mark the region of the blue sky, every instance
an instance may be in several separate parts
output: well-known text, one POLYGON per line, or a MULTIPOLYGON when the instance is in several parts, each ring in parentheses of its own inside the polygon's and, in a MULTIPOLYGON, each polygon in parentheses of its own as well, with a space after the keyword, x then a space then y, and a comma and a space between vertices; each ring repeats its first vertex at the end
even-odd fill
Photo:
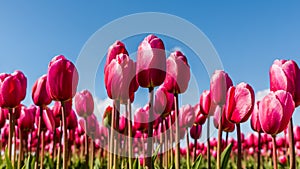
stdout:
MULTIPOLYGON (((235 84, 244 81, 252 85, 256 92, 269 88, 268 70, 274 59, 280 58, 285 59, 293 59, 300 65, 300 13, 299 9, 300 3, 295 1, 288 3, 281 1, 228 1, 224 2, 210 1, 189 2, 177 1, 153 1, 149 2, 131 1, 89 2, 59 1, 43 2, 37 1, 32 3, 24 2, 8 2, 1 2, 0 9, 0 72, 11 72, 17 69, 22 70, 28 78, 28 93, 24 104, 31 104, 31 88, 35 80, 47 71, 47 66, 52 57, 58 54, 63 54, 69 59, 75 62, 83 46, 91 35, 106 24, 120 17, 139 12, 161 12, 176 15, 192 23, 200 29, 210 40, 219 54, 226 72, 228 72, 235 84)), ((199 91, 209 88, 209 79, 203 65, 191 65, 192 72, 197 72, 196 77, 199 91)), ((182 48, 188 58, 190 63, 194 62, 194 55, 184 44, 166 37, 161 36, 165 43, 168 50, 172 50, 176 47, 182 48)), ((130 53, 134 53, 138 45, 145 35, 141 35, 124 40, 130 53)), ((99 87, 96 92, 98 98, 105 99, 106 95, 101 81, 103 69, 100 65, 97 75, 96 83, 99 87)), ((136 104, 142 104, 145 91, 141 89, 137 97, 141 102, 136 104)))

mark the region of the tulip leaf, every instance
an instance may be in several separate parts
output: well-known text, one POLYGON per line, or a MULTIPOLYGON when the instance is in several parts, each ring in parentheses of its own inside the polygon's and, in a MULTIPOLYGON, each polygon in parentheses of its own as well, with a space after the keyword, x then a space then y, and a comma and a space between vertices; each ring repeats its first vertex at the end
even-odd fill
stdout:
POLYGON ((5 150, 5 154, 6 168, 9 169, 13 169, 11 160, 9 159, 8 154, 8 149, 5 150))
POLYGON ((233 145, 231 144, 229 144, 222 153, 221 156, 221 169, 226 169, 227 167, 228 162, 229 160, 230 154, 232 150, 233 145))
POLYGON ((160 145, 158 145, 152 157, 152 159, 153 165, 157 157, 160 147, 160 145))
POLYGON ((139 162, 139 160, 137 157, 134 161, 133 165, 133 169, 141 169, 142 167, 139 162))
POLYGON ((202 159, 202 155, 200 154, 196 159, 192 166, 192 169, 196 169, 200 168, 201 163, 202 159))
POLYGON ((26 160, 25 165, 21 168, 24 169, 30 169, 30 166, 31 156, 30 154, 26 160))

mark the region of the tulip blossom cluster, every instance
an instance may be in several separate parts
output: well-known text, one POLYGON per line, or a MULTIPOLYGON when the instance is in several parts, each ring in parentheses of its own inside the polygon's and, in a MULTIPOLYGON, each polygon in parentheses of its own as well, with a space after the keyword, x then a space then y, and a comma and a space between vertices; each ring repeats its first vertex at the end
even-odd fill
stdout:
POLYGON ((210 84, 199 96, 194 105, 189 104, 181 105, 179 101, 180 95, 188 90, 191 73, 189 58, 181 51, 172 51, 168 57, 164 42, 158 36, 151 34, 144 38, 137 48, 137 57, 135 62, 131 57, 124 43, 118 40, 109 47, 104 67, 104 83, 107 95, 113 102, 102 113, 102 122, 98 121, 98 115, 94 113, 95 106, 93 93, 87 89, 77 92, 77 86, 80 78, 76 66, 63 55, 56 56, 49 62, 47 71, 37 79, 31 89, 32 105, 22 105, 27 89, 27 78, 22 71, 17 70, 12 73, 0 73, 0 151, 3 155, 0 161, 1 167, 10 168, 100 168, 124 168, 128 169, 141 168, 210 168, 268 168, 289 167, 293 169, 300 165, 296 163, 300 158, 300 124, 293 125, 293 113, 300 104, 300 70, 296 62, 292 60, 275 60, 269 69, 270 83, 270 92, 259 101, 255 100, 255 94, 253 86, 245 82, 235 84, 229 75, 223 70, 217 70, 211 75, 210 84), (148 89, 149 97, 148 102, 132 112, 132 105, 139 87, 148 89), (217 137, 210 137, 210 117, 218 133, 217 137), (253 132, 245 134, 241 128, 249 120, 253 132), (206 142, 199 141, 203 134, 203 126, 207 126, 206 142), (236 137, 228 137, 229 133, 236 133, 236 137))

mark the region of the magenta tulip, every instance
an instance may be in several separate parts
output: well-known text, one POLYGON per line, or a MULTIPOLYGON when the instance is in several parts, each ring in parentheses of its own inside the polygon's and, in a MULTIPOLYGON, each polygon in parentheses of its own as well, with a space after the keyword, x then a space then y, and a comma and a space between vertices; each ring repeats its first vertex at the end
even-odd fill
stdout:
POLYGON ((227 98, 225 112, 226 117, 230 122, 235 123, 243 123, 243 122, 247 121, 251 114, 254 106, 254 92, 251 86, 245 83, 241 83, 236 86, 237 87, 231 86, 229 89, 227 93, 227 98))
POLYGON ((75 130, 78 125, 77 117, 74 111, 72 110, 66 120, 67 128, 70 130, 75 130))
POLYGON ((170 114, 173 109, 174 105, 174 98, 173 94, 169 93, 165 87, 164 86, 160 86, 157 90, 155 94, 154 109, 155 113, 159 114, 164 118, 170 114))
POLYGON ((164 44, 162 40, 154 35, 151 34, 146 37, 141 43, 138 48, 137 55, 137 67, 136 71, 137 79, 138 82, 141 87, 148 88, 157 86, 161 85, 164 81, 166 76, 166 57, 164 44))
POLYGON ((0 107, 0 130, 3 128, 6 122, 7 114, 9 112, 6 112, 7 110, 0 107))
MULTIPOLYGON (((56 117, 61 118, 62 114, 62 109, 61 102, 57 101, 55 101, 53 106, 52 108, 54 117, 56 117)), ((70 100, 65 102, 64 101, 65 108, 65 112, 66 116, 70 116, 69 115, 72 110, 72 100, 70 100)))
POLYGON ((193 139, 199 139, 201 135, 202 131, 202 125, 193 125, 190 130, 190 134, 193 139))
POLYGON ((49 64, 48 68, 47 81, 47 89, 50 96, 53 100, 60 101, 66 101, 72 99, 76 93, 78 82, 79 75, 75 66, 72 62, 68 60, 62 55, 57 55, 59 56, 54 57, 49 64))
POLYGON ((295 89, 295 95, 294 99, 295 103, 295 107, 298 107, 300 104, 300 67, 297 72, 296 84, 295 89))
POLYGON ((175 93, 179 94, 180 93, 184 93, 187 89, 190 78, 190 67, 188 63, 187 59, 185 55, 179 51, 174 51, 176 52, 171 53, 167 60, 167 72, 166 77, 164 83, 164 87, 171 93, 175 93))
POLYGON ((32 99, 35 105, 40 106, 45 106, 51 103, 52 100, 49 94, 48 94, 46 86, 47 82, 47 75, 43 75, 36 81, 32 89, 32 99))
POLYGON ((127 127, 128 129, 127 118, 125 116, 121 116, 119 120, 119 131, 120 133, 125 134, 126 132, 127 127))
POLYGON ((295 106, 292 96, 290 93, 282 90, 279 90, 275 92, 271 92, 266 96, 262 100, 259 105, 259 117, 261 126, 263 131, 268 134, 273 135, 273 136, 283 131, 287 126, 292 116, 295 106))
POLYGON ((75 105, 76 113, 81 117, 85 117, 89 116, 93 113, 94 109, 94 103, 92 95, 88 90, 84 90, 80 92, 78 92, 75 96, 75 105))
POLYGON ((233 85, 231 80, 228 74, 221 70, 216 70, 212 76, 211 78, 210 85, 210 91, 211 99, 215 104, 219 105, 223 105, 225 104, 227 91, 229 88, 229 87, 233 85))
POLYGON ((137 109, 134 115, 134 125, 135 129, 142 131, 144 131, 144 132, 148 130, 148 123, 149 111, 149 107, 147 104, 146 106, 141 108, 137 109))
MULTIPOLYGON (((97 129, 98 127, 99 129, 99 123, 98 125, 97 117, 93 114, 87 117, 87 128, 86 126, 87 130, 86 131, 88 135, 92 137, 96 133, 97 129)), ((79 121, 80 126, 83 128, 85 128, 85 123, 83 118, 80 118, 79 121)))
POLYGON ((207 116, 203 114, 202 110, 201 112, 200 104, 196 104, 194 107, 195 115, 196 115, 194 123, 198 125, 202 125, 206 122, 207 116))
POLYGON ((22 106, 21 112, 20 116, 17 121, 18 125, 18 126, 22 131, 26 131, 33 130, 34 128, 34 124, 35 120, 34 115, 35 115, 36 107, 32 105, 33 106, 31 106, 27 108, 24 106, 22 106))
MULTIPOLYGON (((42 130, 46 131, 47 129, 51 131, 52 132, 54 131, 55 127, 55 123, 53 114, 52 110, 47 107, 44 109, 43 110, 41 118, 41 130, 42 130)), ((40 124, 39 123, 40 107, 36 107, 36 111, 35 122, 36 124, 40 124)))
POLYGON ((10 74, 6 74, 4 73, 0 74, 0 106, 4 108, 13 108, 19 105, 21 101, 25 98, 26 94, 27 83, 27 79, 24 74, 20 71, 15 71, 14 73, 10 74))

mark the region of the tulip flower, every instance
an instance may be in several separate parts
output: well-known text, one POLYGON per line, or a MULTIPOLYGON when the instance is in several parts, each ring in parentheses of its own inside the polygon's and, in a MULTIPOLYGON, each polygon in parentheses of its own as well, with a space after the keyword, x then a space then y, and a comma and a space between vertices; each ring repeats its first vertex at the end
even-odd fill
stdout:
MULTIPOLYGON (((172 53, 171 53, 167 60, 167 72, 165 80, 163 85, 169 92, 174 94, 175 116, 176 135, 175 140, 178 143, 179 141, 179 125, 178 123, 179 119, 178 117, 179 113, 178 98, 178 94, 183 93, 187 90, 188 85, 190 78, 190 67, 187 60, 186 56, 181 52, 180 51, 176 51, 172 53)), ((178 169, 180 164, 179 154, 180 146, 181 145, 177 144, 176 143, 175 160, 175 168, 178 169)))
POLYGON ((195 113, 194 108, 190 105, 185 105, 181 107, 179 111, 180 125, 181 128, 188 128, 192 126, 195 120, 195 113))
POLYGON ((108 50, 107 55, 104 71, 104 72, 106 71, 106 67, 109 65, 112 60, 116 58, 116 56, 120 54, 124 54, 128 55, 128 53, 125 47, 124 43, 120 42, 122 41, 117 40, 115 43, 110 46, 108 50))
POLYGON ((196 104, 193 108, 195 112, 195 116, 196 114, 194 124, 199 125, 203 125, 206 121, 206 120, 208 117, 203 114, 200 107, 200 104, 196 104))
MULTIPOLYGON (((141 43, 138 48, 137 54, 136 73, 136 78, 139 85, 144 88, 148 88, 149 92, 149 100, 150 110, 149 114, 148 137, 151 138, 153 134, 153 124, 150 120, 153 115, 153 91, 154 87, 161 85, 164 81, 166 76, 166 58, 165 49, 163 41, 154 35, 150 34, 141 43)), ((147 154, 145 162, 146 166, 150 169, 155 168, 152 164, 152 139, 147 139, 147 154)))
POLYGON ((7 117, 6 111, 5 113, 6 110, 0 107, 0 130, 3 128, 6 122, 6 117, 7 119, 6 115, 7 117))
POLYGON ((272 135, 273 145, 273 160, 275 169, 277 169, 277 160, 276 143, 275 139, 277 134, 283 131, 287 126, 292 116, 295 106, 292 95, 290 93, 283 90, 278 90, 275 92, 271 92, 266 96, 263 98, 259 105, 259 117, 262 129, 265 133, 272 135))
POLYGON ((202 132, 202 125, 193 125, 190 130, 190 135, 194 140, 194 144, 195 146, 193 152, 193 161, 197 160, 196 159, 196 149, 197 141, 200 137, 202 132))
POLYGON ((64 143, 63 150, 63 169, 67 168, 67 134, 66 117, 67 117, 64 103, 72 99, 76 93, 78 82, 79 77, 78 72, 75 66, 72 62, 68 60, 62 55, 58 55, 51 60, 48 67, 47 80, 47 87, 48 93, 53 100, 61 102, 63 110, 62 113, 62 119, 64 143))
MULTIPOLYGON (((216 70, 212 76, 211 75, 210 86, 210 92, 211 100, 217 105, 223 107, 224 103, 225 105, 227 91, 229 88, 229 87, 233 85, 231 80, 228 74, 221 70, 216 70)), ((222 128, 224 127, 220 126, 218 128, 218 139, 217 158, 217 169, 220 169, 221 165, 221 148, 222 128)), ((220 113, 218 125, 222 125, 222 120, 223 114, 221 111, 220 113)), ((223 108, 219 109, 223 111, 223 108)), ((210 169, 210 165, 209 168, 210 169)))
MULTIPOLYGON (((222 131, 229 132, 233 132, 235 128, 235 125, 229 121, 227 119, 225 116, 222 116, 222 121, 221 119, 222 125, 221 123, 222 129, 222 131)), ((219 125, 220 111, 221 113, 220 107, 217 107, 215 112, 214 115, 214 126, 218 129, 219 129, 219 125)), ((225 109, 224 106, 223 109, 225 109)))
MULTIPOLYGON (((275 60, 273 64, 270 69, 269 76, 270 74, 270 89, 271 91, 284 90, 292 94, 294 100, 296 104, 295 106, 299 106, 297 104, 299 96, 298 90, 297 83, 300 81, 299 70, 298 66, 295 61, 291 60, 275 60)), ((295 151, 294 147, 291 147, 290 156, 290 160, 291 168, 294 169, 296 165, 295 156, 295 151)), ((289 138, 292 145, 294 145, 293 132, 293 124, 292 117, 289 124, 289 134, 290 138, 289 138)))
POLYGON ((93 113, 94 109, 94 103, 92 95, 88 90, 83 90, 75 95, 75 104, 76 114, 77 112, 78 116, 83 117, 85 118, 89 116, 93 113))
POLYGON ((13 109, 20 104, 21 101, 25 98, 26 94, 27 83, 27 79, 24 74, 20 71, 15 71, 14 73, 10 74, 6 74, 4 73, 0 74, 0 107, 5 108, 9 108, 9 124, 10 126, 8 144, 8 155, 10 160, 11 158, 11 151, 12 139, 12 135, 14 131, 14 121, 12 118, 13 109))
POLYGON ((103 119, 102 117, 103 121, 103 125, 108 128, 110 127, 112 115, 113 108, 111 106, 107 106, 103 114, 103 119))
POLYGON ((261 132, 263 132, 261 126, 259 118, 259 112, 258 108, 259 108, 260 101, 257 101, 255 105, 254 106, 251 117, 251 122, 250 120, 252 130, 256 131, 258 134, 258 150, 260 151, 257 151, 257 166, 260 167, 260 158, 261 150, 260 152, 261 146, 261 132))
POLYGON ((237 128, 238 149, 238 157, 237 168, 240 169, 242 168, 241 163, 242 154, 241 149, 241 138, 240 133, 241 135, 240 127, 240 123, 242 123, 246 121, 250 116, 252 112, 254 105, 254 92, 251 86, 245 83, 241 83, 236 86, 237 87, 231 86, 229 89, 227 93, 226 99, 225 114, 227 119, 231 122, 236 124, 237 128))
POLYGON ((155 113, 159 114, 164 118, 168 116, 172 110, 174 105, 174 98, 173 94, 169 93, 165 87, 164 86, 160 86, 156 91, 155 95, 154 108, 155 113))

